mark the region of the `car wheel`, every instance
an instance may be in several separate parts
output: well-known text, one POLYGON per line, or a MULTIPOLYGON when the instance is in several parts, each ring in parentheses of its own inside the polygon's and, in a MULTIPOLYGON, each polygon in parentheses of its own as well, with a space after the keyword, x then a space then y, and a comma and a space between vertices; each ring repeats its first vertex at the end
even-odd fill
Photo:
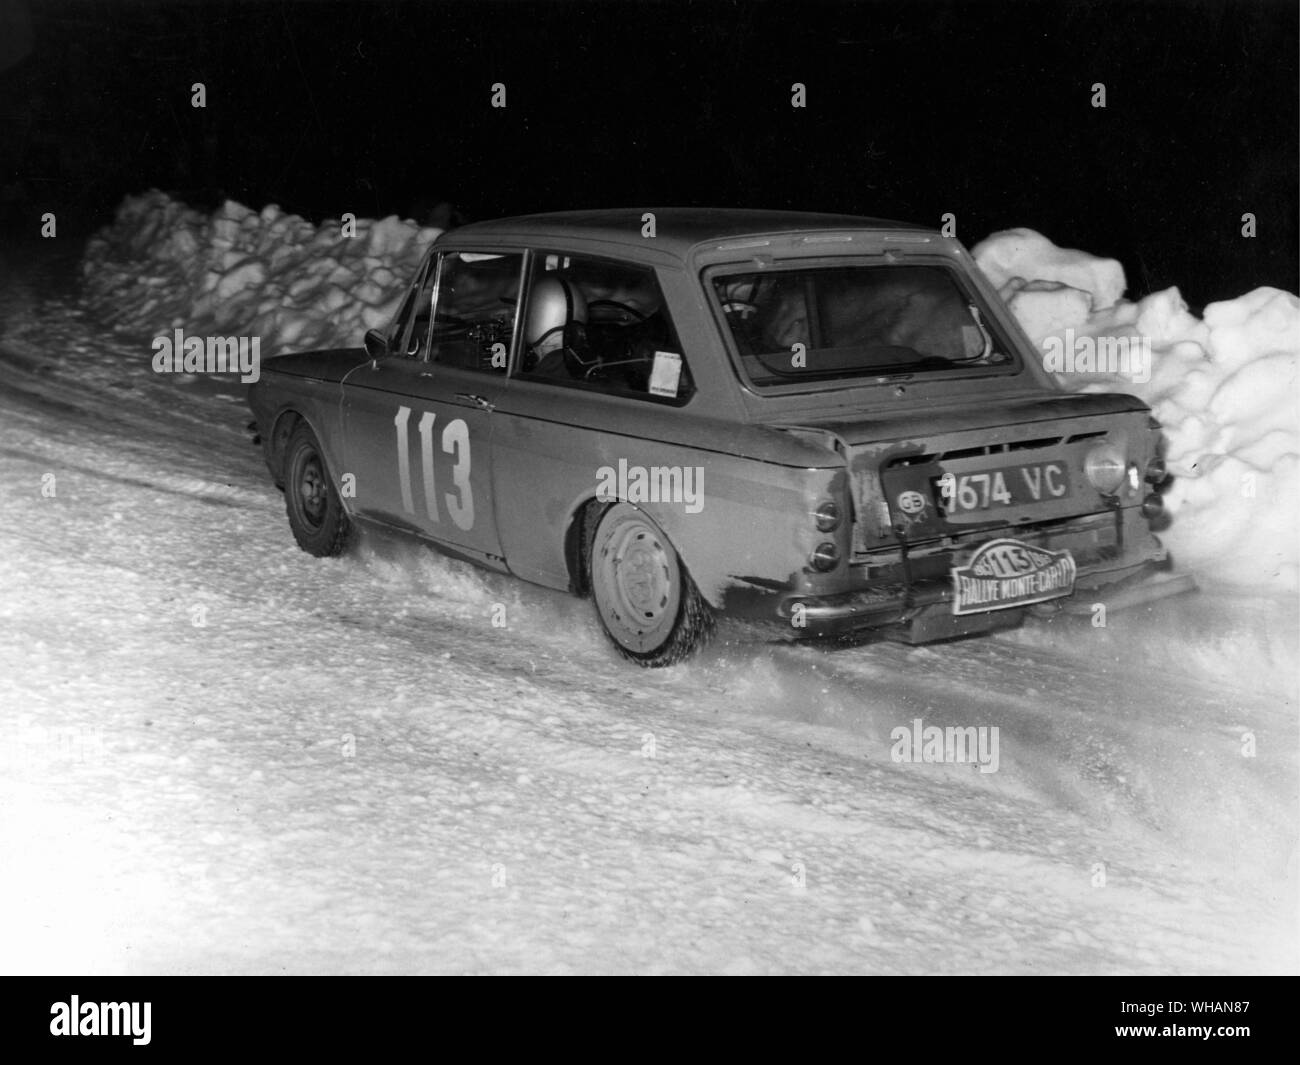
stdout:
POLYGON ((292 432, 285 450, 284 467, 284 488, 287 514, 294 537, 303 550, 317 557, 337 556, 346 549, 351 534, 351 523, 343 507, 336 487, 329 473, 316 436, 305 422, 300 422, 292 432))
POLYGON ((618 652, 643 667, 667 667, 691 655, 708 639, 713 630, 713 616, 667 538, 651 520, 630 504, 616 503, 600 517, 589 552, 589 581, 598 618, 618 652))

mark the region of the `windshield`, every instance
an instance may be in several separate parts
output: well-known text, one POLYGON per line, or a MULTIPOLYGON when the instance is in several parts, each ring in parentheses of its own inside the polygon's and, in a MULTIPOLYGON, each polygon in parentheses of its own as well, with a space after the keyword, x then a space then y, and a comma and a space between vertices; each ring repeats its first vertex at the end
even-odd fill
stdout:
POLYGON ((710 276, 750 382, 761 387, 853 377, 927 373, 965 367, 1011 364, 1007 347, 996 342, 971 298, 962 291, 951 272, 940 266, 851 265, 834 267, 773 269, 710 276))

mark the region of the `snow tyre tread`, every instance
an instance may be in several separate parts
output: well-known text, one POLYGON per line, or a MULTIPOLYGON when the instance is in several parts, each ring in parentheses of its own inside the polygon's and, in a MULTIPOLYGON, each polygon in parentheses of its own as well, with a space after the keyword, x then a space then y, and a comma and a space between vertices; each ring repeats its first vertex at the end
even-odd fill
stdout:
POLYGON ((670 542, 650 519, 626 504, 614 504, 588 523, 588 533, 585 537, 587 582, 600 624, 616 651, 624 658, 645 668, 660 668, 674 665, 692 656, 713 637, 716 628, 714 615, 670 542), (666 552, 670 553, 675 573, 679 600, 675 614, 666 637, 658 646, 645 650, 638 650, 628 646, 616 636, 602 610, 598 592, 597 554, 600 548, 602 528, 608 523, 637 524, 654 531, 666 552))
POLYGON ((316 557, 334 557, 345 552, 351 540, 352 524, 346 512, 315 435, 304 420, 294 428, 285 447, 283 468, 285 501, 290 526, 296 541, 303 550, 316 557), (305 484, 309 480, 313 483, 312 501, 304 500, 305 484), (319 511, 319 517, 312 516, 313 508, 319 511))

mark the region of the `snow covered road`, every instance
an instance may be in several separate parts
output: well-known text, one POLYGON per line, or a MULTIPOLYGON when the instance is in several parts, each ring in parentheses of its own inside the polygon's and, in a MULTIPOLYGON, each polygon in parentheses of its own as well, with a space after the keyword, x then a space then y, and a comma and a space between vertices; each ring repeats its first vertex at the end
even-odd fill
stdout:
POLYGON ((70 305, 8 286, 0 350, 0 766, 0 900, 13 920, 0 943, 0 969, 9 972, 865 972, 1297 972, 1295 603, 1203 593, 1112 616, 1104 630, 1070 617, 989 639, 917 648, 885 644, 836 650, 724 640, 692 664, 666 671, 638 671, 607 650, 587 604, 372 535, 348 558, 320 561, 298 551, 250 434, 239 382, 152 374, 148 338, 111 338, 70 305), (999 727, 999 769, 891 761, 891 730, 923 724, 999 727))

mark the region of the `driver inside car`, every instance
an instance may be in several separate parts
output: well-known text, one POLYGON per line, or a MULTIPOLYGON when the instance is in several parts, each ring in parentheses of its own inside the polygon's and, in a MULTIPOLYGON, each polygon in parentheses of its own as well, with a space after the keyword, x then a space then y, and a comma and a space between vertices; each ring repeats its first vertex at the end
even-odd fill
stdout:
POLYGON ((557 277, 544 277, 537 281, 531 293, 525 331, 528 352, 525 361, 526 372, 543 376, 582 378, 587 371, 597 365, 586 338, 587 306, 582 293, 568 281, 557 277))

